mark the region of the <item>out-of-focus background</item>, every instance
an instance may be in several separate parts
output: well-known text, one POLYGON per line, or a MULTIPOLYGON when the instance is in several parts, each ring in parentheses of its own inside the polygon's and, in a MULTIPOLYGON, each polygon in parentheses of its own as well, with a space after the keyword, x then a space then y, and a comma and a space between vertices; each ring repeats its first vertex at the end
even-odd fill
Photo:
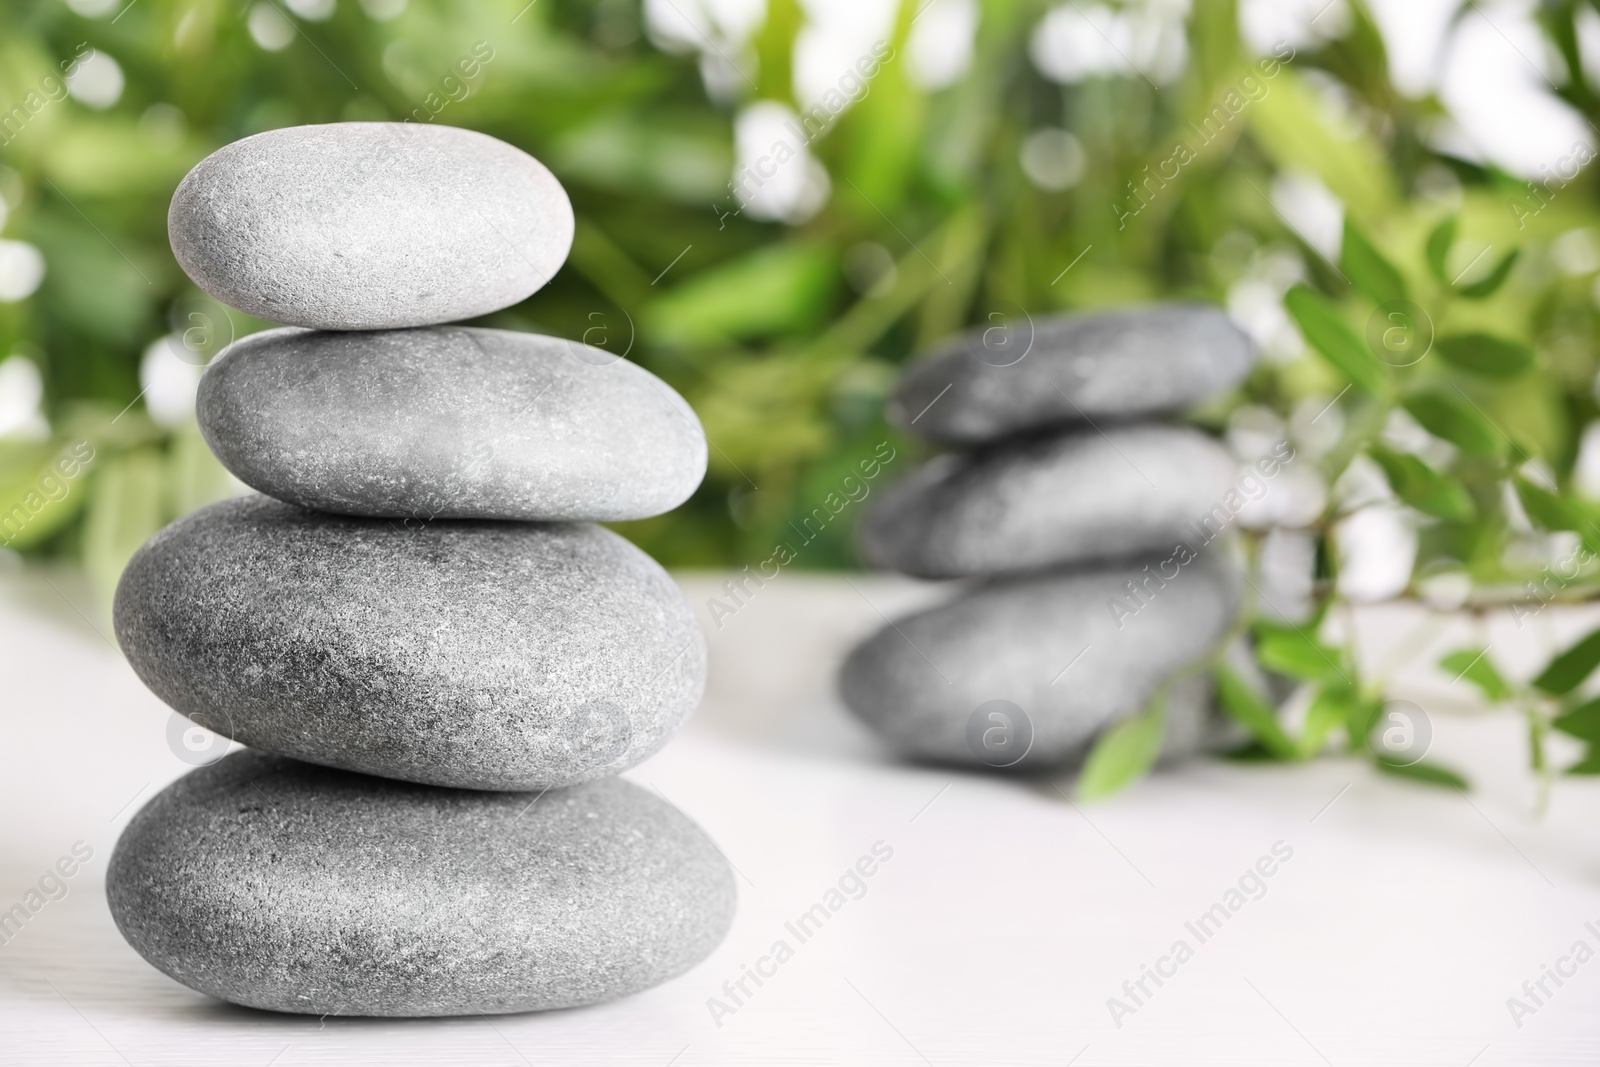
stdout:
MULTIPOLYGON (((1506 489, 1506 459, 1484 478, 1435 425, 1425 431, 1393 404, 1370 426, 1339 368, 1308 350, 1281 300, 1296 281, 1325 292, 1359 337, 1378 313, 1349 268, 1348 222, 1409 280, 1427 331, 1486 329, 1538 355, 1532 369, 1463 385, 1533 478, 1576 508, 1600 490, 1600 450, 1583 447, 1595 404, 1600 217, 1589 172, 1600 74, 1600 15, 1591 3, 1428 0, 1067 0, 469 0, 13 0, 0 14, 0 515, 23 504, 28 520, 4 532, 9 551, 79 560, 107 594, 131 551, 167 520, 237 488, 204 449, 192 422, 192 394, 205 361, 229 340, 265 325, 209 301, 178 270, 165 240, 166 203, 186 169, 221 144, 273 127, 344 120, 413 120, 478 128, 534 153, 558 174, 575 203, 579 229, 570 260, 550 287, 486 323, 559 334, 624 352, 680 389, 701 413, 711 445, 711 473, 689 506, 622 530, 671 567, 756 563, 888 434, 880 409, 901 362, 970 324, 1021 337, 1038 314, 1177 296, 1221 302, 1267 353, 1246 389, 1200 415, 1243 451, 1288 432, 1300 447, 1337 456, 1319 472, 1307 464, 1258 524, 1309 531, 1282 553, 1330 552, 1326 528, 1345 520, 1343 592, 1370 599, 1405 593, 1436 572, 1514 586, 1560 552, 1506 489), (1398 467, 1410 455, 1462 484, 1477 507, 1404 507, 1421 493, 1398 467), (1426 236, 1449 217, 1459 220, 1436 257, 1445 282, 1428 282, 1426 236), (1454 296, 1492 273, 1517 248, 1504 283, 1478 301, 1454 296), (59 485, 48 465, 72 448, 93 456, 59 485), (1352 521, 1339 519, 1362 491, 1374 496, 1352 521)), ((796 569, 853 566, 848 515, 797 554, 796 569)))

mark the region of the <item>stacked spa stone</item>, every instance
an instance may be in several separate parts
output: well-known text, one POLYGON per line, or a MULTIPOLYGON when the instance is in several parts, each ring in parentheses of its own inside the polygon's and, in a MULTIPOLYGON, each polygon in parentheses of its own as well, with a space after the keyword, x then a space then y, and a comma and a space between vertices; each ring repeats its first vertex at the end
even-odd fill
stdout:
POLYGON ((696 826, 654 794, 614 776, 659 750, 699 701, 707 653, 686 599, 656 562, 595 522, 654 516, 686 500, 704 474, 707 447, 693 411, 654 375, 600 350, 544 336, 439 324, 508 306, 536 291, 563 262, 574 232, 571 206, 555 178, 534 158, 484 135, 443 127, 347 124, 277 130, 229 145, 200 163, 175 193, 168 226, 179 264, 207 292, 248 313, 290 324, 236 342, 207 369, 196 405, 202 432, 223 464, 262 495, 217 504, 161 530, 130 562, 115 598, 119 642, 141 679, 177 711, 249 747, 182 778, 138 813, 118 844, 107 879, 111 910, 126 939, 152 964, 192 988, 240 1004, 289 1012, 397 1016, 496 1013, 583 1005, 636 991, 682 973, 709 953, 730 925, 735 893, 729 866, 696 826))
MULTIPOLYGON (((1240 575, 1211 535, 1227 524, 1213 512, 1235 486, 1239 471, 1223 446, 1199 430, 1153 419, 1200 403, 1237 385, 1254 362, 1252 345, 1218 310, 1178 304, 1039 321, 1025 356, 987 350, 984 331, 964 336, 909 370, 891 402, 890 417, 909 433, 950 448, 878 497, 863 519, 860 545, 869 563, 919 577, 972 579, 953 600, 891 624, 856 648, 841 669, 841 692, 848 706, 890 744, 912 756, 993 766, 1058 765, 1081 756, 1099 731, 1141 709, 1180 669, 1205 655, 1228 629, 1238 603, 1240 575)), ((1171 685, 1165 752, 1195 748, 1206 733, 1207 680, 1194 675, 1171 685)))

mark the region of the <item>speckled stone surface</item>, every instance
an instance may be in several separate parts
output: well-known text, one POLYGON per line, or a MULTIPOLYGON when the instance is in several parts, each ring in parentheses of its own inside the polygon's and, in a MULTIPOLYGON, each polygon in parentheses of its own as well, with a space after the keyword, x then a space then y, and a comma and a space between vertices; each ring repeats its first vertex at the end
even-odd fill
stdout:
POLYGON ((138 551, 123 574, 113 607, 117 636, 127 658, 146 685, 176 710, 251 747, 356 771, 448 786, 513 790, 559 786, 616 773, 656 752, 695 707, 703 690, 707 650, 686 598, 661 567, 618 535, 592 525, 356 519, 316 513, 258 496, 215 504, 166 527, 138 551))
MULTIPOLYGON (((1138 564, 1025 576, 982 585, 949 602, 893 622, 854 649, 842 666, 838 687, 847 706, 894 749, 913 757, 962 764, 979 764, 968 735, 974 711, 990 701, 1012 701, 1031 720, 1033 743, 1016 766, 1044 766, 1071 761, 1109 723, 1139 711, 1165 679, 1207 654, 1226 631, 1238 603, 1240 578, 1219 541, 1184 564, 1162 565, 1175 557, 1170 551, 1138 564), (1136 600, 1127 583, 1140 582, 1148 592, 1136 600)), ((1205 690, 1190 685, 1182 692, 1178 718, 1194 723, 1205 690)))
POLYGON ((710 954, 730 927, 737 892, 728 863, 686 816, 644 789, 616 778, 545 793, 486 793, 386 781, 244 750, 189 774, 159 794, 129 822, 110 859, 105 888, 117 927, 140 955, 173 979, 210 996, 256 1008, 317 1015, 430 1016, 503 1013, 578 1006, 630 994, 682 974, 710 954))
POLYGON ((1251 342, 1218 308, 1196 304, 1165 304, 1010 322, 1008 332, 998 333, 993 326, 964 334, 908 368, 886 410, 891 422, 929 440, 965 446, 1020 432, 1076 422, 1127 419, 1186 408, 1226 391, 1244 378, 1256 358, 1251 342))
POLYGON ((1097 430, 1084 428, 981 452, 939 456, 870 501, 858 532, 863 557, 874 565, 928 578, 1013 572, 1087 560, 1126 558, 1160 550, 1191 534, 1184 527, 1201 521, 1235 484, 1239 471, 1226 449, 1204 433, 1180 426, 1136 425, 1097 430))
POLYGON ((224 303, 271 322, 327 329, 372 329, 421 325, 470 318, 518 303, 548 282, 565 260, 575 231, 571 204, 556 178, 531 155, 485 134, 447 126, 398 123, 340 123, 270 130, 226 145, 201 161, 179 184, 168 211, 169 240, 180 265, 197 285, 224 303))
POLYGON ((648 371, 589 346, 541 335, 464 327, 350 333, 280 329, 252 335, 230 346, 207 370, 200 384, 196 413, 212 452, 242 481, 273 497, 321 510, 379 517, 626 520, 648 517, 677 507, 696 489, 706 469, 707 445, 699 420, 682 397, 648 371))

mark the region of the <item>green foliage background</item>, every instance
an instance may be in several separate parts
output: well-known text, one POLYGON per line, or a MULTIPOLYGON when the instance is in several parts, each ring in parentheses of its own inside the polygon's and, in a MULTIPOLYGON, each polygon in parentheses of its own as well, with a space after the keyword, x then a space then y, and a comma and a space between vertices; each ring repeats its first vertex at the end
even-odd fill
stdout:
MULTIPOLYGON (((1220 302, 1264 249, 1289 250, 1309 275, 1286 302, 1311 347, 1291 363, 1264 362, 1244 388, 1198 416, 1215 426, 1246 400, 1287 414, 1306 396, 1340 396, 1345 435, 1319 462, 1330 484, 1356 455, 1369 454, 1416 515, 1422 536, 1417 575, 1448 571, 1471 579, 1467 609, 1523 598, 1546 562, 1521 550, 1543 531, 1568 531, 1600 552, 1599 510, 1571 489, 1579 432, 1596 414, 1597 319, 1593 276, 1555 269, 1548 248, 1559 234, 1600 226, 1591 174, 1535 195, 1522 180, 1432 152, 1421 133, 1442 107, 1394 91, 1381 38, 1359 2, 1342 37, 1300 49, 1256 99, 1126 220, 1130 193, 1254 67, 1230 0, 1197 0, 1187 23, 1189 64, 1168 87, 1131 74, 1060 86, 1038 75, 1026 52, 1043 0, 983 0, 973 63, 960 82, 933 94, 915 88, 903 59, 884 64, 867 93, 812 150, 833 179, 827 206, 798 228, 728 216, 733 104, 709 99, 693 56, 663 54, 641 35, 636 0, 412 0, 398 18, 380 23, 346 0, 326 22, 301 21, 284 51, 262 51, 245 28, 249 5, 219 0, 137 0, 114 16, 87 20, 56 1, 0 5, 0 108, 11 108, 84 42, 115 57, 128 77, 120 102, 101 113, 69 100, 47 105, 0 152, 0 190, 11 209, 4 234, 42 249, 49 272, 34 297, 0 307, 0 353, 23 352, 42 367, 53 442, 0 444, 0 503, 9 508, 61 446, 88 439, 98 452, 84 483, 12 543, 28 553, 79 556, 107 589, 130 552, 163 523, 226 490, 194 431, 164 432, 136 404, 140 352, 176 325, 194 291, 169 254, 164 221, 171 190, 191 165, 222 144, 271 127, 411 115, 480 40, 495 51, 467 99, 450 102, 435 120, 489 132, 544 159, 567 186, 579 218, 571 260, 548 289, 484 322, 622 347, 685 394, 700 413, 712 445, 710 476, 685 508, 623 530, 669 566, 740 565, 763 559, 890 431, 880 413, 898 365, 963 327, 1012 316, 1184 296, 1220 302), (1266 190, 1288 171, 1313 174, 1344 203, 1348 227, 1339 264, 1327 262, 1275 212, 1266 190), (1046 192, 1026 179, 1018 156, 1028 132, 1050 124, 1072 130, 1087 153, 1085 177, 1068 191, 1046 192), (1436 356, 1402 367, 1369 342, 1368 325, 1383 304, 1404 297, 1422 307, 1440 341, 1436 356), (1383 439, 1384 421, 1400 407, 1457 452, 1439 468, 1383 439), (853 287, 846 266, 868 241, 894 256, 892 281, 853 287), (1518 221, 1532 194, 1549 203, 1518 221)), ((1314 625, 1335 603, 1337 499, 1312 527, 1323 545, 1312 622, 1256 626, 1264 663, 1320 688, 1303 736, 1288 737, 1246 682, 1224 672, 1222 692, 1265 756, 1305 759, 1333 735, 1364 751, 1382 693, 1314 625)), ((1456 664, 1493 701, 1516 701, 1537 740, 1550 727, 1600 741, 1600 709, 1579 704, 1566 675, 1514 690, 1481 658, 1456 664)), ((772 0, 752 46, 760 64, 743 96, 792 103, 792 53, 803 18, 797 0, 772 0)), ((1539 19, 1569 70, 1558 93, 1592 122, 1600 103, 1578 60, 1574 0, 1546 0, 1539 19)), ((1148 719, 1107 747, 1092 777, 1112 789, 1152 757, 1148 719)), ((801 552, 797 567, 852 567, 847 521, 801 552)), ((1594 585, 1589 561, 1558 593, 1586 600, 1594 585)), ((902 50, 915 10, 902 6, 892 42, 902 50)), ((1568 662, 1567 674, 1600 660, 1599 644, 1568 662)), ((235 315, 235 334, 263 326, 235 315)))

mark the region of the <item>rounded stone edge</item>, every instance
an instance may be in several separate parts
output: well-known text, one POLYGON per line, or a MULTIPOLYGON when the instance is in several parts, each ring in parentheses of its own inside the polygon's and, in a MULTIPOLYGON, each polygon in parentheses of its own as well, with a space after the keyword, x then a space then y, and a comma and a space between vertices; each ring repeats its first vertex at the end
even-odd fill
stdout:
MULTIPOLYGON (((158 952, 130 917, 138 907, 128 883, 136 878, 131 870, 150 855, 140 836, 154 821, 171 817, 166 810, 189 788, 205 787, 191 780, 207 771, 222 771, 221 763, 198 768, 170 783, 138 809, 118 837, 107 863, 105 883, 106 906, 120 935, 142 960, 169 978, 202 995, 247 1008, 286 1014, 331 1015, 354 1018, 451 1018, 487 1014, 509 1015, 587 1007, 633 996, 681 978, 711 957, 726 939, 737 915, 739 898, 737 878, 731 862, 699 824, 682 809, 625 778, 614 779, 637 792, 693 833, 684 835, 694 846, 696 837, 705 846, 702 858, 715 872, 724 902, 714 911, 708 907, 706 914, 712 917, 702 942, 674 967, 652 980, 592 999, 536 1005, 504 1007, 480 1006, 450 1012, 345 1012, 320 1004, 284 1006, 223 993, 191 982, 172 965, 174 954, 158 952)), ((293 762, 286 757, 239 751, 232 759, 256 757, 293 762)))
POLYGON ((196 163, 181 179, 169 202, 166 223, 169 246, 184 275, 198 288, 221 303, 256 318, 286 326, 332 331, 364 331, 441 325, 482 316, 516 305, 547 286, 570 256, 576 233, 576 214, 565 187, 545 163, 522 149, 483 132, 455 126, 421 127, 410 123, 365 121, 348 123, 308 123, 262 131, 221 145, 196 163), (217 165, 217 158, 247 143, 277 137, 289 131, 335 125, 388 126, 404 131, 402 137, 426 130, 448 130, 518 152, 534 165, 536 178, 553 209, 552 215, 565 235, 550 270, 534 288, 510 303, 490 301, 468 302, 446 315, 404 316, 359 322, 342 312, 290 321, 280 317, 280 310, 253 298, 248 292, 235 286, 218 286, 212 278, 202 283, 201 259, 178 223, 179 206, 197 200, 196 188, 217 165))
MULTIPOLYGON (((690 639, 677 658, 687 655, 692 685, 676 717, 662 720, 651 741, 635 747, 631 730, 626 757, 588 766, 571 775, 528 778, 401 774, 397 769, 352 761, 334 761, 316 751, 316 744, 303 749, 259 737, 216 708, 196 706, 154 669, 141 649, 137 634, 151 618, 148 612, 133 606, 133 587, 151 580, 144 572, 161 546, 213 513, 229 509, 249 511, 262 506, 298 507, 264 495, 221 501, 184 516, 162 528, 135 551, 120 576, 112 600, 112 630, 125 659, 146 688, 177 713, 215 733, 260 752, 349 773, 431 787, 496 792, 517 792, 570 787, 620 775, 660 752, 696 712, 703 701, 708 679, 709 643, 685 591, 659 562, 622 535, 597 524, 584 524, 630 551, 663 591, 663 605, 674 607, 690 639)), ((676 666, 676 658, 661 673, 676 666)))
MULTIPOLYGON (((698 414, 683 395, 649 369, 628 361, 615 360, 603 351, 578 341, 534 333, 457 325, 456 329, 545 340, 594 368, 627 374, 655 392, 687 423, 691 457, 682 480, 648 510, 626 509, 603 512, 599 509, 568 512, 496 509, 447 509, 427 514, 425 519, 531 522, 612 522, 641 521, 668 513, 688 502, 703 483, 709 467, 709 442, 698 414)), ((209 364, 199 382, 196 395, 196 423, 212 455, 237 479, 261 494, 298 507, 347 517, 410 520, 419 518, 415 510, 358 508, 330 495, 302 489, 265 476, 256 464, 246 462, 218 423, 236 421, 235 406, 222 396, 238 355, 248 359, 255 350, 296 335, 319 332, 302 326, 278 326, 244 336, 227 345, 209 364)), ((432 322, 417 329, 453 325, 432 322)))
MULTIPOLYGON (((965 388, 985 373, 1004 372, 1007 368, 984 363, 971 352, 971 337, 982 333, 982 326, 962 331, 940 343, 907 366, 885 404, 885 419, 900 431, 931 444, 956 448, 971 448, 1017 435, 1084 423, 1097 414, 1080 412, 1033 420, 998 432, 943 420, 936 414, 923 423, 922 419, 932 411, 940 390, 946 387, 965 388)), ((1186 300, 1136 304, 1066 313, 1038 322, 1041 328, 1064 323, 1105 322, 1151 314, 1209 313, 1214 325, 1227 329, 1237 358, 1208 393, 1180 403, 1140 410, 1137 417, 1144 420, 1201 406, 1239 384, 1261 358, 1254 341, 1229 319, 1225 310, 1209 302, 1186 300)), ((1032 353, 1034 361, 1052 359, 1051 354, 1041 351, 1032 353)))

